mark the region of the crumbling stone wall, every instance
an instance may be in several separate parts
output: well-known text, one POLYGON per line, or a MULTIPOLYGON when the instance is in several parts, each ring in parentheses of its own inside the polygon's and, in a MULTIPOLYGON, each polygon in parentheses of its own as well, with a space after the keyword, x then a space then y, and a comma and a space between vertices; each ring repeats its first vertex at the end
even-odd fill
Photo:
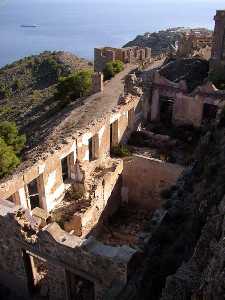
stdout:
POLYGON ((84 211, 75 212, 73 216, 69 221, 65 223, 64 227, 67 232, 74 231, 74 234, 81 236, 85 236, 90 233, 93 228, 98 225, 103 213, 105 217, 114 213, 119 207, 121 202, 117 192, 116 196, 113 195, 119 181, 119 179, 123 170, 123 161, 119 159, 109 159, 102 162, 102 167, 99 167, 90 173, 89 177, 92 179, 91 184, 85 188, 85 193, 89 192, 90 193, 89 197, 90 203, 86 210, 84 211))
POLYGON ((212 44, 212 37, 211 35, 207 35, 201 34, 199 37, 197 34, 193 33, 192 34, 186 35, 183 36, 180 40, 178 44, 177 56, 180 57, 192 57, 195 53, 197 50, 200 56, 201 51, 199 50, 207 48, 205 47, 209 47, 211 50, 212 44))
POLYGON ((119 118, 118 125, 118 138, 119 142, 122 141, 126 141, 129 129, 128 122, 128 111, 127 111, 122 114, 123 115, 119 118))
POLYGON ((172 120, 171 120, 174 125, 179 125, 190 124, 196 127, 200 126, 202 122, 203 107, 204 101, 202 97, 194 96, 196 97, 186 95, 177 89, 173 89, 169 90, 169 88, 165 93, 163 89, 157 88, 153 92, 151 110, 151 120, 158 122, 160 121, 160 97, 167 97, 174 100, 173 109, 172 120))
POLYGON ((203 107, 204 101, 203 103, 203 98, 196 96, 198 97, 190 97, 183 95, 180 93, 181 94, 177 94, 176 101, 174 102, 173 119, 173 123, 176 125, 191 124, 197 127, 201 126, 202 120, 203 111, 203 107))
POLYGON ((1 227, 5 231, 1 230, 0 237, 0 258, 1 256, 0 263, 0 280, 1 284, 6 285, 4 286, 12 285, 13 288, 18 291, 19 294, 27 294, 28 290, 26 276, 22 258, 22 252, 18 245, 18 232, 17 228, 14 223, 14 218, 10 215, 6 215, 2 210, 1 215, 1 222, 0 220, 1 227), (21 287, 23 287, 23 293, 21 293, 21 287), (14 224, 14 226, 11 225, 14 224))
POLYGON ((144 97, 144 102, 150 103, 144 107, 149 107, 150 120, 154 122, 160 122, 161 118, 160 113, 160 102, 161 96, 172 100, 173 102, 172 114, 172 118, 171 122, 175 125, 183 125, 190 124, 196 127, 201 126, 203 118, 203 114, 204 104, 209 103, 219 108, 221 102, 222 104, 225 98, 223 93, 218 92, 215 87, 207 83, 199 87, 191 93, 188 93, 187 87, 185 81, 181 81, 177 83, 170 81, 162 76, 161 77, 157 71, 152 76, 149 81, 146 81, 145 85, 146 91, 144 97))
POLYGON ((12 208, 0 206, 0 227, 5 229, 0 231, 0 263, 1 267, 0 274, 0 281, 18 294, 25 296, 27 299, 31 299, 28 289, 28 280, 29 276, 26 272, 22 252, 26 251, 47 261, 48 271, 48 294, 50 300, 57 300, 68 299, 68 283, 66 277, 66 272, 68 271, 90 280, 94 283, 95 293, 95 299, 116 299, 116 295, 121 291, 127 280, 127 264, 136 252, 128 247, 121 247, 115 248, 103 245, 92 238, 86 240, 82 240, 63 231, 56 223, 52 223, 40 230, 36 227, 35 221, 29 216, 30 223, 23 211, 18 212, 16 207, 12 208))
MULTIPOLYGON (((54 153, 44 161, 41 161, 29 168, 23 173, 15 174, 12 179, 1 185, 0 200, 6 200, 9 196, 9 194, 16 194, 18 204, 20 204, 25 208, 30 208, 26 188, 27 184, 36 179, 38 179, 38 183, 39 197, 40 207, 46 210, 50 211, 56 202, 61 200, 64 196, 64 184, 62 178, 61 159, 65 157, 70 154, 74 154, 73 159, 75 163, 76 157, 76 145, 73 141, 72 145, 64 145, 64 147, 59 147, 58 151, 54 153)), ((73 177, 75 170, 72 168, 76 165, 72 164, 71 163, 71 177, 73 177)))
POLYGON ((215 69, 221 66, 225 66, 225 10, 218 10, 214 19, 215 21, 215 26, 213 39, 212 56, 210 69, 215 69))
POLYGON ((110 152, 110 126, 111 125, 107 124, 106 125, 102 127, 98 134, 99 136, 99 153, 100 157, 104 157, 105 152, 106 153, 109 154, 110 152))
POLYGON ((123 181, 123 201, 128 202, 151 209, 161 208, 160 192, 165 189, 167 189, 176 183, 177 180, 184 170, 184 168, 179 165, 164 162, 159 160, 151 159, 147 157, 135 155, 124 160, 123 181))
POLYGON ((21 205, 25 208, 29 208, 29 200, 26 191, 26 187, 32 180, 37 179, 38 183, 38 188, 40 207, 48 211, 52 210, 58 202, 64 198, 66 185, 62 178, 62 172, 61 159, 68 157, 68 163, 70 181, 67 183, 76 189, 82 186, 85 188, 85 181, 87 177, 85 174, 85 169, 93 170, 98 165, 90 163, 90 139, 92 139, 92 160, 101 165, 101 161, 110 156, 110 149, 113 145, 110 144, 110 124, 116 123, 114 135, 114 146, 128 138, 130 133, 138 126, 143 116, 140 113, 132 115, 132 118, 129 118, 129 111, 134 111, 140 101, 140 96, 132 96, 127 103, 121 104, 108 114, 101 119, 98 124, 91 124, 85 133, 75 138, 71 138, 71 142, 57 145, 57 150, 50 153, 46 153, 44 159, 39 161, 32 166, 12 176, 12 178, 3 182, 0 186, 0 200, 7 200, 12 194, 16 203, 21 205))
POLYGON ((103 80, 103 74, 99 72, 95 72, 92 76, 92 85, 91 94, 94 94, 99 92, 103 92, 104 87, 103 80))
POLYGON ((96 72, 101 72, 104 70, 106 63, 107 63, 111 61, 120 60, 124 63, 134 63, 143 62, 151 59, 151 49, 149 48, 132 47, 128 48, 119 48, 106 47, 102 48, 95 48, 94 53, 94 67, 96 72))
POLYGON ((116 60, 115 59, 115 51, 114 53, 111 49, 105 50, 103 53, 101 49, 95 48, 94 51, 94 68, 95 72, 102 72, 107 62, 116 60))
POLYGON ((178 44, 178 48, 177 55, 179 57, 188 57, 192 54, 193 46, 193 38, 190 36, 188 36, 184 35, 181 39, 178 44))

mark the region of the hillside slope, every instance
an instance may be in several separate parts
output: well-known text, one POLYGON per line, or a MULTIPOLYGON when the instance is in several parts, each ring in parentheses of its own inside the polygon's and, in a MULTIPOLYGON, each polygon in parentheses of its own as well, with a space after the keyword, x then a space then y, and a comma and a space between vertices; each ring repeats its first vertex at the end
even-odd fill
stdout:
POLYGON ((40 122, 43 116, 47 117, 46 113, 54 113, 54 109, 56 109, 57 104, 53 97, 55 90, 55 86, 60 76, 66 76, 78 70, 92 68, 91 63, 70 53, 62 52, 47 52, 47 51, 40 54, 24 58, 0 69, 0 121, 7 120, 16 122, 19 127, 25 130, 27 125, 33 122, 40 122))
MULTIPOLYGON (((152 49, 152 54, 154 55, 158 55, 165 52, 169 51, 171 49, 176 46, 176 42, 180 40, 183 35, 183 33, 189 33, 191 29, 189 28, 178 27, 176 28, 172 28, 165 30, 160 30, 162 31, 152 33, 148 32, 143 35, 139 35, 133 40, 127 43, 124 47, 140 46, 141 47, 148 47, 152 49)), ((211 31, 207 29, 201 28, 200 27, 201 32, 203 32, 210 33, 211 31)), ((193 30, 198 30, 197 28, 193 30)))

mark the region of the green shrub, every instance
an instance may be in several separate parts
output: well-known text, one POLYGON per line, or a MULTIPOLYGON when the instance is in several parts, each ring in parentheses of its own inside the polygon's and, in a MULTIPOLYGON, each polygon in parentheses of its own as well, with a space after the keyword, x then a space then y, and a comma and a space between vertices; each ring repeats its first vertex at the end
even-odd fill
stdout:
POLYGON ((10 105, 6 104, 7 105, 2 105, 0 108, 0 117, 2 117, 2 116, 11 112, 12 112, 12 107, 10 105))
POLYGON ((113 76, 114 78, 115 74, 113 68, 112 62, 108 62, 110 63, 107 63, 103 71, 104 76, 104 80, 110 80, 113 76))
POLYGON ((20 163, 20 159, 18 158, 16 154, 10 146, 9 147, 1 137, 0 140, 0 177, 2 177, 8 174, 20 163))
POLYGON ((131 155, 131 153, 127 147, 128 146, 121 144, 123 145, 119 145, 114 147, 113 148, 111 152, 112 155, 119 157, 126 157, 131 155))
POLYGON ((0 123, 0 138, 5 142, 7 146, 10 146, 13 151, 17 154, 19 154, 24 147, 26 140, 26 139, 25 135, 19 135, 19 133, 16 124, 13 122, 4 121, 0 123))
POLYGON ((56 60, 50 57, 45 59, 40 63, 40 64, 38 69, 40 73, 47 72, 57 75, 57 74, 61 69, 61 68, 60 64, 56 62, 56 60))
POLYGON ((62 100, 62 98, 65 102, 69 102, 85 96, 88 95, 91 89, 92 85, 92 71, 88 70, 81 70, 83 71, 79 71, 74 74, 67 77, 64 77, 60 79, 58 84, 57 87, 57 91, 56 96, 57 98, 62 100))
POLYGON ((118 60, 114 61, 112 65, 113 65, 113 69, 115 73, 116 74, 120 72, 124 69, 124 65, 122 61, 118 60))
POLYGON ((32 103, 38 103, 43 96, 42 95, 41 91, 39 90, 34 90, 32 94, 31 99, 32 103))
POLYGON ((108 80, 115 76, 116 74, 120 72, 124 69, 124 65, 122 61, 118 60, 114 61, 112 61, 107 63, 103 71, 104 76, 104 80, 108 80))
POLYGON ((0 178, 11 173, 11 172, 15 167, 19 165, 20 161, 20 159, 18 156, 24 147, 26 140, 26 139, 24 135, 19 135, 19 133, 15 123, 7 122, 9 121, 5 121, 0 123, 0 178))
POLYGON ((12 93, 12 90, 8 87, 2 84, 0 84, 0 99, 7 98, 11 97, 12 93))
POLYGON ((40 84, 52 84, 57 83, 62 73, 62 67, 55 59, 51 57, 48 57, 41 60, 40 57, 37 64, 34 64, 34 68, 33 71, 35 75, 36 77, 37 75, 37 82, 40 84))
POLYGON ((17 90, 15 91, 20 90, 23 88, 23 84, 21 80, 17 79, 16 79, 13 84, 12 88, 14 89, 12 90, 17 90))

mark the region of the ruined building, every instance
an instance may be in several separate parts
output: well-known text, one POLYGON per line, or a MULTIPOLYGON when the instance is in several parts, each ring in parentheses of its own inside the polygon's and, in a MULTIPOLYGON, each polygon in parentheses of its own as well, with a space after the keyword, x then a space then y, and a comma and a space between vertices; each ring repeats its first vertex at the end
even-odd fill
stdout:
MULTIPOLYGON (((190 59, 191 60, 183 60, 179 62, 173 61, 162 67, 160 71, 157 70, 153 72, 147 72, 143 75, 146 88, 146 91, 151 99, 149 111, 149 119, 154 122, 165 120, 170 123, 176 125, 181 125, 188 124, 197 127, 201 126, 205 120, 216 119, 217 114, 221 111, 224 106, 225 96, 225 92, 217 90, 213 84, 208 82, 204 82, 203 78, 206 78, 208 73, 207 68, 206 69, 202 79, 202 84, 198 85, 199 79, 197 79, 197 86, 196 84, 190 87, 187 86, 187 81, 182 79, 178 81, 173 76, 173 64, 177 69, 179 64, 186 64, 190 67, 191 64, 195 65, 199 61, 190 59)), ((201 60, 197 66, 197 67, 201 68, 201 60)), ((205 68, 203 62, 203 69, 205 68)), ((190 79, 190 80, 194 81, 194 79, 190 79)))
POLYGON ((212 34, 211 32, 207 32, 204 30, 198 29, 200 30, 191 30, 191 31, 187 33, 183 33, 183 36, 178 43, 178 47, 177 54, 178 57, 186 57, 199 56, 201 57, 209 60, 211 56, 212 42, 212 34))
POLYGON ((131 47, 123 48, 119 48, 106 47, 102 48, 95 48, 94 53, 94 61, 95 71, 97 72, 101 72, 104 70, 106 63, 111 61, 120 60, 125 64, 130 63, 137 63, 151 60, 151 49, 149 48, 131 47))
MULTIPOLYGON (((144 81, 151 99, 151 105, 149 119, 157 122, 164 119, 175 125, 190 124, 197 127, 201 126, 206 120, 213 119, 220 113, 224 106, 225 94, 224 90, 219 90, 211 83, 207 81, 209 69, 208 63, 200 57, 195 58, 193 50, 197 47, 203 46, 201 43, 210 45, 210 41, 211 37, 203 37, 202 34, 196 32, 191 35, 184 37, 185 42, 181 44, 179 52, 181 56, 179 60, 171 60, 159 70, 152 72, 145 72, 143 75, 144 81), (187 52, 183 53, 182 49, 187 52)), ((225 15, 225 11, 217 11, 213 42, 212 55, 210 63, 210 68, 224 66, 223 55, 224 49, 225 15)))
MULTIPOLYGON (((162 193, 174 186, 186 167, 190 167, 191 162, 179 157, 180 141, 169 136, 169 132, 172 126, 189 125, 200 127, 203 122, 215 121, 225 103, 225 93, 214 88, 212 84, 204 82, 208 69, 204 62, 183 60, 178 67, 177 62, 171 61, 164 65, 164 60, 155 61, 144 71, 137 70, 136 63, 150 57, 150 51, 124 49, 119 52, 125 61, 134 64, 127 64, 124 70, 104 85, 101 73, 96 73, 93 78, 93 94, 85 99, 79 99, 41 125, 33 135, 34 143, 28 144, 24 155, 25 159, 13 174, 0 180, 0 267, 0 292, 3 285, 10 289, 15 300, 17 295, 27 299, 71 300, 76 299, 94 300, 129 299, 129 285, 145 263, 146 246, 152 236, 152 227, 148 225, 150 218, 157 227, 168 215, 162 208, 162 193), (150 131, 156 123, 166 127, 167 134, 150 131), (199 73, 197 78, 191 76, 196 74, 196 62, 199 73), (127 157, 118 157, 120 150, 127 157), (176 160, 169 158, 172 151, 176 160), (144 147, 135 146, 139 141, 144 147), (129 143, 130 149, 122 148, 129 143)), ((95 65, 96 71, 101 71, 106 61, 100 50, 95 50, 95 54, 101 54, 95 65)), ((116 51, 111 49, 110 60, 117 59, 116 51)), ((188 151, 191 142, 188 138, 188 151)), ((182 144, 181 151, 185 152, 182 144)))
POLYGON ((215 21, 215 28, 213 40, 212 54, 211 63, 211 69, 215 69, 221 66, 221 65, 224 66, 225 64, 225 10, 218 10, 214 19, 215 21))
POLYGON ((40 127, 39 132, 34 133, 38 146, 28 148, 26 155, 26 159, 15 171, 13 175, 3 179, 0 184, 0 223, 2 227, 0 249, 1 259, 0 282, 24 297, 28 298, 37 295, 55 299, 116 299, 123 290, 140 260, 142 253, 136 245, 144 246, 144 241, 138 238, 144 229, 143 224, 147 214, 160 206, 160 191, 174 184, 182 172, 184 167, 137 155, 123 161, 110 155, 119 143, 125 143, 132 132, 140 126, 145 118, 145 101, 142 95, 142 89, 135 75, 126 77, 124 90, 123 80, 136 66, 129 65, 105 86, 103 91, 71 104, 69 110, 63 111, 55 118, 50 119, 47 125, 40 127), (126 228, 123 219, 110 230, 107 224, 112 215, 121 209, 125 209, 125 213, 128 218, 126 228), (148 179, 154 175, 151 185, 148 179))

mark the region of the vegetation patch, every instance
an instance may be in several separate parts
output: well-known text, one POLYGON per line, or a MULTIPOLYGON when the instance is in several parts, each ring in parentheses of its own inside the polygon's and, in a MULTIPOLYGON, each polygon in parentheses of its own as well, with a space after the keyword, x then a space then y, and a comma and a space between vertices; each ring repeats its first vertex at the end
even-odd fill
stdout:
POLYGON ((107 63, 103 71, 104 76, 104 80, 109 80, 117 74, 121 72, 122 70, 123 72, 124 66, 124 65, 122 61, 118 60, 114 61, 112 61, 107 63))
POLYGON ((20 135, 17 128, 15 123, 14 123, 6 121, 0 123, 0 178, 4 177, 6 175, 10 174, 13 169, 18 166, 20 162, 20 158, 19 156, 25 145, 26 139, 25 135, 20 135))
POLYGON ((66 77, 71 75, 78 71, 85 70, 93 70, 91 63, 72 54, 60 51, 58 52, 52 52, 46 51, 38 55, 33 55, 19 60, 0 69, 0 99, 1 103, 0 114, 0 121, 14 121, 25 133, 30 142, 29 132, 32 126, 39 126, 40 123, 47 119, 49 114, 54 115, 60 110, 62 109, 61 102, 54 98, 56 91, 56 87, 61 77, 66 77))
POLYGON ((81 97, 87 96, 90 92, 92 85, 92 71, 88 70, 84 70, 76 72, 74 74, 67 77, 62 77, 59 81, 57 88, 56 98, 61 100, 66 103, 70 102, 77 99, 81 97))
POLYGON ((47 81, 49 84, 53 84, 58 81, 60 77, 63 73, 63 66, 56 61, 53 57, 48 57, 35 66, 35 70, 37 78, 38 83, 40 84, 44 83, 43 84, 47 81))
POLYGON ((9 98, 12 94, 12 92, 11 88, 4 84, 0 83, 0 100, 5 98, 9 98))
POLYGON ((6 104, 4 106, 3 104, 0 108, 0 117, 11 112, 12 112, 12 107, 10 105, 6 104))
POLYGON ((131 155, 131 153, 127 146, 127 145, 122 144, 114 147, 113 148, 111 151, 111 154, 117 157, 126 157, 131 155))

